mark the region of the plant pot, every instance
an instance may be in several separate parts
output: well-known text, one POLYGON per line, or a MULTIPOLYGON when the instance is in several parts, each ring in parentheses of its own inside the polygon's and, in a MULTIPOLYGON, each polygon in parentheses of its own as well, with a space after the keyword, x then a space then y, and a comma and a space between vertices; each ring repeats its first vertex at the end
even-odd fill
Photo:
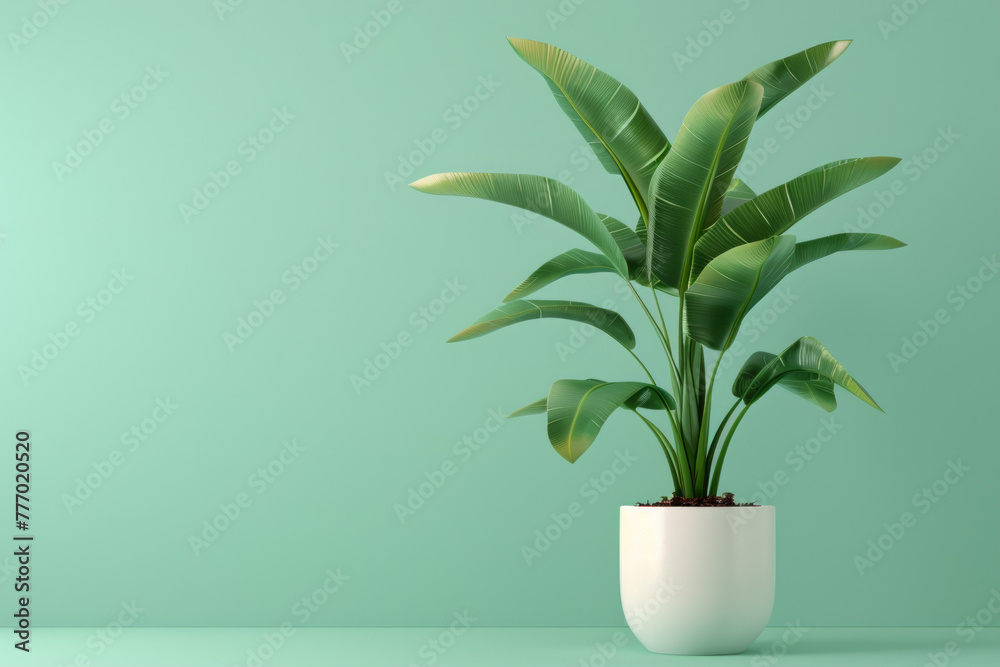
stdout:
POLYGON ((732 507, 657 507, 623 506, 620 512, 620 583, 622 604, 628 624, 635 635, 648 650, 657 653, 696 655, 734 654, 746 650, 766 626, 772 611, 775 586, 775 522, 773 506, 732 507))

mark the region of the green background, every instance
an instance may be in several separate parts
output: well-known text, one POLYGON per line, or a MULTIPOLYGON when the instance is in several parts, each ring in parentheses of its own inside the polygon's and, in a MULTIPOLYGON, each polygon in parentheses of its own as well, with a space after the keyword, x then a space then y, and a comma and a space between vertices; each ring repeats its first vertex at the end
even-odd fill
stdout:
MULTIPOLYGON (((505 414, 541 396, 560 377, 636 379, 634 364, 612 343, 559 322, 533 323, 455 347, 442 342, 491 308, 538 264, 578 242, 571 233, 544 219, 521 225, 511 209, 469 200, 425 197, 385 179, 439 127, 446 138, 404 181, 451 169, 567 175, 595 209, 629 220, 634 214, 625 188, 590 159, 540 78, 509 49, 505 35, 553 42, 613 74, 634 90, 671 138, 697 96, 776 58, 833 38, 856 40, 842 58, 814 80, 826 99, 809 108, 810 83, 766 116, 756 128, 748 150, 779 149, 742 173, 758 192, 833 159, 892 154, 910 161, 798 225, 801 238, 843 231, 899 180, 895 199, 866 231, 891 234, 911 244, 894 253, 841 255, 786 280, 793 306, 743 335, 747 349, 780 350, 801 334, 818 337, 883 404, 885 416, 844 395, 829 439, 819 409, 778 391, 749 413, 730 453, 722 485, 745 497, 763 488, 778 511, 778 582, 774 625, 955 625, 984 605, 1000 581, 1000 536, 995 518, 997 329, 1000 280, 973 280, 999 247, 995 204, 997 135, 996 2, 911 2, 898 30, 885 32, 896 2, 778 2, 402 2, 400 12, 349 60, 340 47, 389 3, 245 2, 220 16, 209 0, 167 3, 70 2, 25 42, 0 46, 5 98, 0 145, 0 429, 4 442, 3 502, 12 495, 14 433, 29 429, 33 444, 34 614, 39 625, 106 625, 133 599, 144 610, 135 624, 265 626, 303 622, 294 605, 323 586, 328 570, 350 578, 307 618, 307 625, 446 625, 467 609, 481 625, 613 625, 623 623, 617 591, 617 507, 666 494, 669 475, 659 450, 638 421, 616 415, 589 454, 571 467, 549 448, 542 420, 511 421, 486 436, 490 409, 505 414), (186 223, 180 209, 232 159, 241 170, 208 206, 186 223), (575 501, 584 513, 529 565, 522 550, 575 501), (917 521, 862 575, 855 561, 906 511, 917 521), (285 300, 232 351, 224 337, 275 289, 285 300), (52 166, 107 117, 115 129, 69 174, 52 166), (196 553, 190 542, 242 493, 251 501, 217 538, 196 553), (285 274, 313 252, 319 236, 340 245, 296 290, 285 274), (455 471, 414 514, 400 519, 397 506, 441 467, 455 471), (295 116, 251 162, 241 143, 268 126, 275 108, 295 116), (132 451, 122 435, 152 417, 159 398, 178 407, 132 451), (36 375, 24 374, 34 354, 74 323, 79 331, 36 375), (889 360, 941 309, 946 320, 905 364, 889 360), (931 505, 914 504, 914 496, 943 478, 951 460, 969 469, 931 505), (167 76, 124 116, 119 99, 158 66, 167 76), (280 456, 285 440, 303 448, 269 483, 252 476, 280 456), (97 313, 86 308, 122 269, 133 279, 97 313), (66 501, 114 456, 120 464, 79 504, 66 501), (467 103, 483 77, 499 84, 486 99, 467 103), (800 463, 793 451, 821 437, 829 441, 800 463), (408 342, 389 363, 378 355, 402 334, 408 342), (704 44, 690 63, 675 62, 690 40, 704 44), (357 386, 368 362, 384 365, 369 385, 357 386), (619 455, 636 459, 622 474, 608 472, 619 455), (459 285, 452 303, 437 302, 448 282, 459 285), (911 160, 927 151, 936 160, 923 172, 911 160), (938 152, 934 139, 950 130, 957 137, 938 152), (952 291, 972 280, 969 299, 952 291)), ((657 351, 635 308, 608 277, 584 276, 551 288, 544 295, 616 304, 640 331, 640 352, 657 351)), ((17 34, 40 5, 18 0, 0 9, 0 28, 17 34)), ((4 609, 10 609, 12 558, 0 559, 4 609)))

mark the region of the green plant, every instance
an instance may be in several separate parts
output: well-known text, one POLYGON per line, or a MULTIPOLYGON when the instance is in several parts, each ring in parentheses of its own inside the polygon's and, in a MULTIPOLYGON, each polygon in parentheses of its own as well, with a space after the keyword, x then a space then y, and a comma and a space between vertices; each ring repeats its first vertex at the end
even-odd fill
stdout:
POLYGON ((635 228, 593 210, 577 193, 559 181, 536 175, 489 173, 447 173, 428 176, 410 185, 421 192, 481 198, 519 207, 547 217, 579 233, 601 252, 572 249, 543 264, 504 299, 504 303, 450 340, 471 339, 518 322, 542 318, 561 318, 592 324, 622 345, 642 368, 647 381, 557 380, 544 398, 513 414, 547 414, 549 442, 561 456, 573 463, 590 447, 609 415, 620 407, 631 410, 647 425, 665 454, 676 493, 691 498, 717 495, 721 470, 735 431, 751 405, 777 384, 831 412, 836 406, 835 383, 877 409, 882 409, 816 338, 802 337, 779 354, 756 352, 746 360, 731 389, 736 400, 711 433, 713 394, 720 360, 733 343, 746 313, 788 274, 806 264, 839 251, 901 248, 904 244, 883 234, 841 233, 801 242, 786 233, 800 219, 834 198, 887 172, 900 160, 887 157, 847 159, 826 164, 759 195, 734 176, 755 120, 842 54, 850 41, 827 42, 758 68, 739 81, 713 89, 694 103, 672 145, 631 91, 609 75, 549 44, 510 38, 514 50, 544 77, 560 106, 588 142, 607 171, 622 176, 640 214, 635 228), (634 332, 618 313, 582 302, 526 299, 534 292, 570 274, 610 272, 622 277, 639 303, 662 348, 671 391, 658 384, 648 366, 636 354, 634 332), (661 304, 661 294, 676 298, 677 328, 673 342, 661 304), (665 412, 668 430, 659 426, 639 409, 665 412), (711 370, 705 365, 705 347, 719 352, 711 370), (641 298, 637 287, 649 290, 651 304, 641 298))

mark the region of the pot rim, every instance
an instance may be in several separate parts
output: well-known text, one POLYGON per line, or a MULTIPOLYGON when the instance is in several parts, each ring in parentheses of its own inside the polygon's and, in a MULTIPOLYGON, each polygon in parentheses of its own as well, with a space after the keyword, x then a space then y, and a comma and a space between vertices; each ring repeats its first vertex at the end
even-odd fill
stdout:
POLYGON ((775 509, 775 505, 724 506, 718 507, 680 506, 651 506, 629 505, 621 505, 620 510, 638 510, 642 511, 655 510, 732 510, 755 509, 765 509, 763 508, 775 509))

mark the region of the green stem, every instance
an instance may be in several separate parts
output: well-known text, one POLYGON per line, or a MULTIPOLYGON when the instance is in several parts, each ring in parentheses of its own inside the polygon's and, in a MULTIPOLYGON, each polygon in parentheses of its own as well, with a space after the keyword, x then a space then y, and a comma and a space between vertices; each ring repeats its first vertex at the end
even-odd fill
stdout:
POLYGON ((677 460, 677 467, 680 474, 681 490, 682 496, 687 497, 692 497, 693 493, 693 482, 691 478, 690 469, 687 459, 686 452, 685 454, 682 442, 675 449, 677 460))
MULTIPOLYGON (((686 350, 683 359, 682 398, 680 402, 679 417, 682 426, 683 440, 687 458, 691 464, 695 464, 698 446, 698 432, 700 428, 700 419, 702 404, 700 393, 700 364, 696 363, 698 356, 698 344, 693 341, 686 341, 686 350)), ((696 468, 692 467, 690 472, 694 473, 696 468)))
MULTIPOLYGON (((659 392, 655 392, 663 404, 665 410, 669 419, 676 438, 681 438, 679 427, 669 406, 659 392)), ((658 386, 655 380, 645 365, 633 351, 622 344, 622 347, 628 351, 644 370, 651 384, 658 386)), ((684 459, 687 482, 687 488, 690 488, 690 474, 687 468, 686 455, 684 459)))
POLYGON ((709 491, 709 495, 718 495, 718 489, 721 472, 726 455, 732 438, 737 428, 750 406, 746 405, 741 411, 734 422, 727 435, 719 454, 719 457, 715 467, 709 491))
POLYGON ((675 395, 677 394, 679 381, 679 372, 675 361, 667 332, 667 328, 663 314, 655 287, 651 284, 650 286, 659 316, 668 358, 672 370, 673 386, 675 395))
POLYGON ((646 374, 651 384, 657 385, 655 380, 651 374, 648 369, 638 356, 630 349, 622 345, 624 349, 626 349, 641 367, 646 374))
POLYGON ((646 423, 657 439, 667 459, 671 475, 675 490, 679 491, 683 493, 677 472, 677 467, 676 456, 669 441, 659 428, 652 422, 642 415, 636 410, 635 414, 646 423))
POLYGON ((677 445, 674 449, 677 466, 681 474, 681 493, 687 498, 693 490, 692 482, 690 472, 690 467, 683 444, 682 433, 678 424, 666 401, 658 391, 657 396, 659 397, 673 429, 677 445))
MULTIPOLYGON (((661 395, 661 401, 662 401, 673 431, 678 445, 678 449, 683 449, 683 440, 681 428, 673 412, 663 399, 661 395)), ((676 402, 678 396, 674 396, 676 402)), ((678 404, 678 410, 680 409, 678 404)))
POLYGON ((655 330, 662 345, 672 365, 674 363, 668 340, 666 337, 665 331, 660 329, 660 326, 652 315, 645 303, 635 289, 630 280, 625 279, 625 282, 633 294, 655 330))
POLYGON ((684 291, 680 289, 678 291, 678 337, 677 341, 678 351, 678 357, 682 362, 682 366, 685 359, 686 341, 683 335, 684 296, 684 291))
POLYGON ((702 483, 706 475, 707 465, 707 457, 708 435, 710 428, 712 398, 715 379, 724 351, 719 354, 713 369, 707 389, 706 394, 704 410, 699 430, 698 450, 696 456, 696 466, 695 483, 699 491, 704 491, 702 483))
POLYGON ((736 409, 742 402, 742 398, 738 398, 737 400, 729 410, 720 424, 713 438, 713 440, 706 457, 706 468, 711 470, 715 452, 724 429, 729 420, 736 409))
MULTIPOLYGON (((711 395, 714 384, 715 378, 722 359, 725 353, 725 350, 722 350, 718 356, 711 375, 709 384, 708 389, 707 396, 711 395)), ((708 402, 708 398, 706 398, 706 402, 708 402)))

